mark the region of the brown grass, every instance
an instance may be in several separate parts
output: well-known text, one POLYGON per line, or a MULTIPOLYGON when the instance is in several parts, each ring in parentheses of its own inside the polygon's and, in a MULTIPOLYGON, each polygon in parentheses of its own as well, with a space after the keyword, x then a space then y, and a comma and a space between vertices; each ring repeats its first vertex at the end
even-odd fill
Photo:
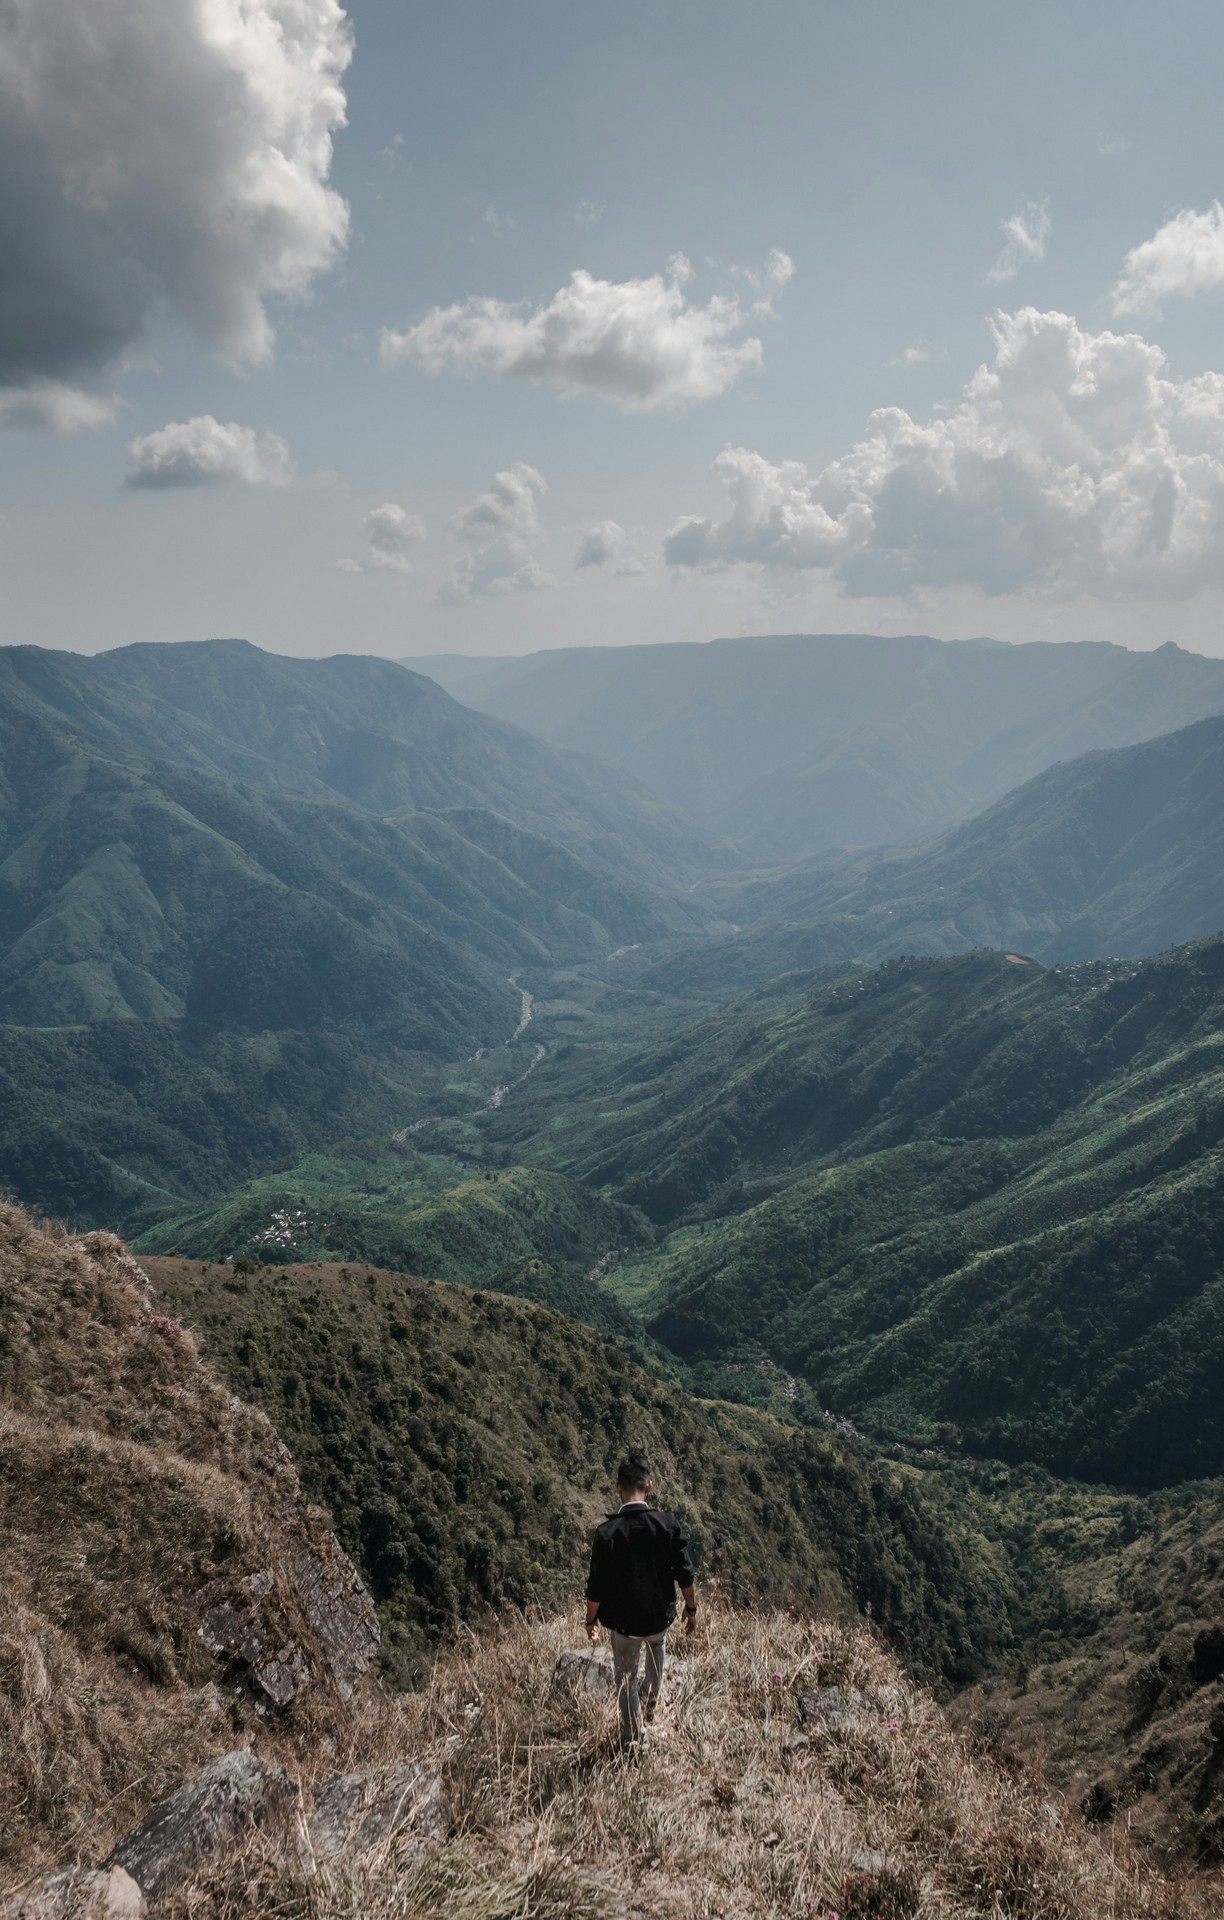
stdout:
POLYGON ((423 1871, 399 1873, 390 1854, 366 1862, 359 1874, 309 1873, 270 1836, 163 1908, 166 1920, 237 1920, 241 1916, 310 1920, 561 1920, 632 1914, 658 1920, 830 1920, 1204 1920, 1221 1912, 1221 1883, 1160 1873, 1129 1847, 1123 1832, 1102 1839, 1048 1799, 1040 1780, 953 1730, 929 1694, 909 1686, 867 1628, 714 1608, 693 1641, 674 1641, 666 1704, 649 1750, 636 1762, 619 1755, 609 1701, 555 1692, 551 1677, 559 1651, 580 1644, 579 1618, 524 1621, 494 1641, 462 1641, 440 1655, 424 1692, 382 1703, 353 1725, 347 1762, 371 1764, 411 1751, 441 1768, 450 1784, 456 1831, 441 1860, 423 1871), (785 1742, 797 1729, 796 1691, 833 1685, 857 1700, 850 1723, 791 1756, 785 1742))

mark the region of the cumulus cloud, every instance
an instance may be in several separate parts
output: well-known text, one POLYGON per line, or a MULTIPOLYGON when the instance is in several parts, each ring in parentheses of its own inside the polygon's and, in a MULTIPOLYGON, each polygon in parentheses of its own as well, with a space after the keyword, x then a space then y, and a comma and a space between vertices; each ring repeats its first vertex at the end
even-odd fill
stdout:
POLYGON ((337 567, 346 572, 389 571, 403 573, 412 571, 412 551, 425 537, 425 523, 419 515, 407 511, 397 503, 387 502, 364 515, 362 524, 366 537, 366 550, 363 562, 346 557, 337 561, 337 567))
POLYGON ((624 529, 616 521, 604 520, 593 525, 582 538, 574 564, 579 568, 605 565, 623 553, 627 537, 624 529))
POLYGON ((113 423, 117 414, 117 401, 112 397, 89 393, 57 382, 44 382, 0 392, 0 429, 39 429, 65 434, 113 423))
POLYGON ((548 486, 539 471, 525 462, 517 462, 509 469, 496 473, 490 488, 461 510, 455 521, 455 530, 469 547, 440 596, 451 603, 476 597, 495 597, 554 586, 555 581, 536 560, 528 541, 540 531, 539 506, 548 486))
POLYGON ((994 320, 995 357, 970 380, 960 403, 921 425, 898 407, 873 413, 863 440, 816 475, 796 461, 775 463, 745 448, 728 448, 713 464, 730 497, 728 514, 718 522, 690 514, 675 524, 664 543, 665 558, 674 566, 716 568, 744 562, 778 571, 825 569, 852 594, 896 594, 922 587, 970 586, 992 594, 1026 590, 1055 596, 1086 592, 1109 598, 1187 594, 1224 580, 1224 374, 1172 379, 1162 350, 1135 334, 1088 333, 1066 314, 1027 309, 994 320))
POLYGON ((1162 226, 1153 237, 1132 249, 1125 257, 1122 275, 1113 291, 1113 310, 1116 316, 1154 312, 1167 296, 1188 296, 1224 285, 1224 207, 1217 200, 1205 213, 1184 210, 1162 226))
POLYGON ((161 490, 238 483, 253 485, 283 485, 293 476, 288 447, 282 438, 274 433, 257 434, 254 429, 234 423, 223 424, 209 414, 164 427, 130 442, 129 453, 133 466, 124 483, 130 489, 161 490))
POLYGON ((349 26, 338 0, 5 0, 0 9, 0 169, 10 188, 0 200, 0 388, 45 392, 47 382, 95 379, 167 316, 186 324, 206 345, 237 361, 266 361, 274 341, 266 301, 301 294, 336 258, 346 238, 347 207, 327 185, 334 131, 344 123, 342 76, 350 58, 349 26))
POLYGON ((1002 284, 1014 278, 1024 267, 1042 261, 1051 230, 1047 203, 1029 201, 1021 211, 1000 223, 1004 238, 1003 248, 986 277, 991 283, 1002 284))
POLYGON ((631 549, 631 538, 627 530, 612 520, 603 520, 591 526, 581 540, 575 559, 575 568, 582 569, 611 565, 618 576, 639 576, 647 570, 645 561, 631 549))
MULTIPOLYGON (((381 351, 385 366, 411 360, 430 372, 473 370, 553 382, 568 392, 598 391, 630 411, 711 399, 727 391, 746 369, 761 364, 761 340, 742 336, 746 318, 737 299, 714 295, 704 306, 691 302, 685 290, 693 270, 679 254, 671 263, 668 275, 617 283, 598 279, 580 268, 547 305, 535 309, 489 297, 476 297, 432 312, 408 331, 382 330, 381 351)), ((752 311, 772 311, 772 298, 794 271, 789 257, 774 249, 763 278, 769 294, 752 311)))

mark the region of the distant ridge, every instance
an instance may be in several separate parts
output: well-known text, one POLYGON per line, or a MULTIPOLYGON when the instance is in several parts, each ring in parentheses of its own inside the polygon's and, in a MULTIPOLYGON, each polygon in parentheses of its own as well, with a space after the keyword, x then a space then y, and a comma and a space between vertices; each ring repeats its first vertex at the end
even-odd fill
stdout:
POLYGON ((1185 652, 1170 643, 1144 654, 1106 643, 1032 643, 1014 646, 930 638, 825 634, 557 650, 506 661, 432 656, 403 664, 430 675, 472 707, 530 729, 547 743, 599 754, 626 770, 707 833, 729 837, 758 860, 790 860, 824 850, 929 839, 1054 763, 1094 749, 1128 745, 1224 711, 1224 662, 1185 652))

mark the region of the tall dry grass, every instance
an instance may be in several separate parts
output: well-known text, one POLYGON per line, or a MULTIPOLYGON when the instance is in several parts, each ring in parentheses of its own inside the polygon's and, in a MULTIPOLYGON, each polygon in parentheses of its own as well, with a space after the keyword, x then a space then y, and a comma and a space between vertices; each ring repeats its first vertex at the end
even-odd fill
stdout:
POLYGON ((376 1764, 408 1752, 442 1769, 450 1790, 456 1826, 440 1862, 408 1873, 397 1870, 393 1849, 349 1875, 306 1872, 267 1835, 222 1873, 179 1895, 167 1911, 176 1920, 238 1920, 239 1915, 329 1920, 563 1920, 628 1915, 688 1920, 993 1920, 1207 1920, 1224 1912, 1220 1883, 1158 1871, 1130 1847, 1123 1829, 1103 1839, 1049 1799, 1039 1778, 953 1730, 930 1695, 908 1685, 867 1628, 715 1608, 692 1640, 677 1639, 671 1650, 665 1703, 648 1750, 637 1760, 619 1754, 612 1701, 553 1688, 556 1655, 581 1643, 578 1618, 524 1621, 494 1639, 461 1641, 440 1655, 424 1692, 374 1705, 330 1764, 376 1764), (834 1685, 853 1703, 847 1721, 794 1752, 786 1745, 798 1730, 797 1692, 834 1685))

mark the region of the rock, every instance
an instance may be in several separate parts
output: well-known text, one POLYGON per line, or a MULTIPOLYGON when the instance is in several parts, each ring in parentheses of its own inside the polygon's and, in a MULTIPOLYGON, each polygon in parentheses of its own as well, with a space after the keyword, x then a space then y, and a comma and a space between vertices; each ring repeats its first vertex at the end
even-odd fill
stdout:
POLYGON ((275 1706, 282 1708, 317 1685, 330 1683, 346 1701, 378 1650, 380 1634, 371 1600, 357 1572, 332 1535, 315 1546, 291 1534, 285 1561, 277 1568, 297 1610, 295 1630, 273 1571, 265 1567, 249 1575, 235 1587, 217 1581, 198 1594, 199 1636, 212 1654, 238 1666, 275 1706))
POLYGON ((144 1897, 135 1880, 120 1866, 96 1871, 79 1869, 50 1876, 29 1892, 0 1906, 1 1920, 66 1920, 141 1920, 145 1909, 144 1897))
POLYGON ((589 1691, 600 1693, 612 1693, 614 1685, 611 1658, 605 1650, 570 1650, 562 1653, 557 1660, 553 1682, 554 1688, 575 1693, 589 1691))
POLYGON ((858 1873, 880 1874, 888 1865, 886 1852, 876 1848, 860 1848, 851 1853, 850 1862, 851 1870, 858 1873))
POLYGON ((255 1828, 292 1803, 298 1791, 283 1769, 265 1766, 244 1749, 222 1756, 153 1808, 110 1853, 103 1868, 121 1867, 147 1896, 158 1895, 183 1883, 197 1870, 243 1840, 255 1828))
POLYGON ((796 1697, 801 1723, 825 1730, 834 1730, 848 1725, 851 1721, 853 1708, 861 1703, 861 1695, 852 1695, 849 1700, 836 1686, 801 1691, 796 1697))
POLYGON ((316 1789, 306 1825, 315 1859, 360 1855, 393 1840, 399 1866, 415 1865, 439 1847, 449 1829, 449 1811, 442 1779, 411 1760, 402 1760, 384 1771, 355 1772, 335 1777, 316 1789))
POLYGON ((793 1757, 797 1756, 811 1749, 812 1741, 810 1736, 802 1732, 792 1731, 784 1742, 784 1753, 793 1757))
POLYGON ((296 1541, 291 1545, 291 1567, 310 1627, 329 1665, 331 1677, 342 1699, 347 1700, 380 1648, 380 1631, 373 1603, 356 1570, 334 1536, 330 1536, 322 1553, 296 1541))

